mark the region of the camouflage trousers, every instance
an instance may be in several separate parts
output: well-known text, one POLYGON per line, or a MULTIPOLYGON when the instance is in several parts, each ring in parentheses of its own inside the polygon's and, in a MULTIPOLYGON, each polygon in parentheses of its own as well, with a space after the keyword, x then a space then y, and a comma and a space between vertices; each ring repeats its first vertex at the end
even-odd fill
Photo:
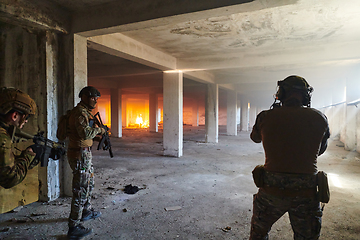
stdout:
MULTIPOLYGON (((279 196, 267 193, 264 189, 260 188, 257 194, 254 195, 253 202, 253 214, 251 222, 251 227, 250 240, 265 240, 269 239, 268 233, 275 222, 287 212, 289 216, 294 235, 294 240, 309 240, 318 239, 320 235, 322 212, 319 201, 315 197, 310 197, 296 196, 292 197, 286 196, 279 196)), ((313 176, 304 176, 299 178, 299 176, 291 177, 293 176, 267 174, 264 181, 267 186, 284 188, 289 187, 292 189, 297 189, 302 187, 307 188, 316 186, 313 176)))
POLYGON ((91 208, 91 194, 94 187, 94 174, 92 162, 92 155, 91 150, 71 151, 69 148, 68 155, 68 160, 73 173, 72 189, 73 195, 71 205, 71 210, 69 218, 69 227, 77 226, 80 222, 82 215, 83 211, 90 210, 91 208))

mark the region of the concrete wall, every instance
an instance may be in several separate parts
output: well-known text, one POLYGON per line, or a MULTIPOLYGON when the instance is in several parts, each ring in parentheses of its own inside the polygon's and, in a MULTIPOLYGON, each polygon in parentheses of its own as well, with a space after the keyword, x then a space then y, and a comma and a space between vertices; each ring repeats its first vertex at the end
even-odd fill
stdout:
MULTIPOLYGON (((52 140, 57 141, 56 136, 57 124, 59 117, 74 106, 79 102, 78 94, 81 88, 87 85, 87 43, 86 38, 75 35, 61 35, 41 30, 27 31, 20 27, 16 27, 8 24, 2 24, 0 43, 0 86, 15 87, 24 91, 30 95, 35 101, 38 107, 37 113, 25 126, 24 131, 34 134, 40 131, 45 131, 44 136, 52 140)), ((71 193, 71 171, 65 158, 59 161, 50 160, 48 167, 37 167, 36 169, 29 171, 28 179, 34 179, 31 175, 34 174, 38 175, 33 182, 29 183, 25 181, 24 194, 20 194, 14 193, 14 197, 6 197, 13 200, 17 197, 26 196, 27 190, 32 197, 25 199, 13 201, 17 203, 26 204, 39 199, 45 201, 50 201, 59 197, 61 192, 71 193), (34 185, 34 190, 28 185, 34 185)), ((33 144, 30 140, 28 145, 33 144)))
POLYGON ((331 138, 335 140, 339 140, 344 143, 344 148, 347 150, 360 152, 360 110, 359 105, 342 103, 343 104, 339 104, 332 106, 326 107, 322 109, 325 114, 328 118, 331 136, 331 138))
MULTIPOLYGON (((22 28, 9 25, 2 25, 0 44, 0 86, 13 87, 17 88, 29 94, 35 101, 38 107, 38 110, 35 116, 29 119, 23 130, 33 134, 37 133, 40 129, 46 131, 47 129, 47 121, 46 114, 47 108, 46 63, 46 33, 34 34, 30 33, 22 28)), ((24 182, 13 188, 6 190, 0 187, 0 195, 6 195, 8 201, 21 205, 27 204, 38 200, 39 192, 39 185, 46 187, 46 170, 36 167, 28 172, 28 177, 24 182)), ((23 149, 32 144, 31 139, 19 147, 23 149)), ((47 189, 42 187, 41 194, 47 189)), ((0 204, 6 204, 5 201, 0 204)), ((17 206, 11 206, 12 208, 17 206)))
POLYGON ((356 120, 356 124, 357 128, 356 129, 356 143, 357 141, 356 151, 360 153, 360 110, 357 111, 356 120))

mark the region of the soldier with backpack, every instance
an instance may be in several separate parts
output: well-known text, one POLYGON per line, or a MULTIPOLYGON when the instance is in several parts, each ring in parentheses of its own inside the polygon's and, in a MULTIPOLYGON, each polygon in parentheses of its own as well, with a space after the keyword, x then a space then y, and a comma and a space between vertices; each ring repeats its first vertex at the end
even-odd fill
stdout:
POLYGON ((94 187, 94 174, 92 162, 92 155, 91 148, 93 144, 93 139, 98 135, 103 135, 106 130, 95 124, 90 124, 93 120, 93 116, 91 112, 96 106, 98 97, 100 97, 100 92, 95 88, 91 86, 87 86, 80 91, 79 96, 81 99, 80 103, 60 119, 57 136, 60 140, 64 140, 64 135, 69 138, 67 155, 69 164, 73 172, 73 177, 72 188, 73 194, 71 206, 71 210, 68 223, 69 228, 68 233, 68 237, 71 239, 79 239, 90 234, 93 229, 84 227, 80 222, 101 217, 101 212, 94 210, 91 206, 91 194, 94 187), (64 124, 66 128, 64 130, 64 124))

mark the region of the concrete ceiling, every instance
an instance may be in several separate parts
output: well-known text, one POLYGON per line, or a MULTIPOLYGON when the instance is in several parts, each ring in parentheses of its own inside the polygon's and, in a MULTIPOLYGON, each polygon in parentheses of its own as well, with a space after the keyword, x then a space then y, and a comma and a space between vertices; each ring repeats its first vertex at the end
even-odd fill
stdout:
MULTIPOLYGON (((220 1, 162 1, 132 1, 90 0, 52 0, 53 4, 72 15, 72 23, 63 23, 64 29, 70 24, 73 31, 86 36, 93 36, 119 33, 176 58, 177 69, 189 71, 206 71, 214 76, 216 83, 228 85, 242 94, 260 95, 267 94, 271 98, 276 89, 276 82, 290 75, 295 74, 305 77, 315 89, 315 95, 318 89, 329 91, 329 83, 334 84, 352 78, 359 73, 360 55, 360 0, 285 0, 225 1, 217 7, 220 1), (201 9, 202 2, 207 6, 201 9), (171 4, 176 6, 171 9, 171 4)), ((131 75, 156 73, 161 70, 94 50, 89 49, 88 54, 89 77, 111 78, 131 75)), ((37 0, 39 4, 44 1, 37 0)))

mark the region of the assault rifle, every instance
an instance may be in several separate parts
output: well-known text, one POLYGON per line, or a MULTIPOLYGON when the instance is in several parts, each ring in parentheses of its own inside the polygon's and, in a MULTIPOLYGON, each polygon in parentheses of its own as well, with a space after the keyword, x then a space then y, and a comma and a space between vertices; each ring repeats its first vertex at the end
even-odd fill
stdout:
POLYGON ((61 158, 66 152, 64 146, 64 144, 56 142, 55 142, 44 137, 44 131, 39 131, 36 135, 32 135, 23 131, 19 129, 14 126, 9 126, 9 131, 10 135, 12 132, 12 138, 16 137, 22 139, 20 138, 27 139, 32 139, 34 143, 34 144, 39 146, 43 149, 43 153, 40 158, 41 163, 41 167, 43 167, 48 166, 49 158, 52 158, 53 160, 57 160, 61 158))
POLYGON ((99 112, 97 112, 94 116, 94 120, 96 124, 100 127, 105 129, 106 130, 104 134, 102 135, 101 140, 100 140, 98 145, 97 150, 100 150, 101 147, 104 150, 108 150, 111 158, 113 158, 112 146, 111 145, 109 134, 109 128, 105 125, 103 123, 99 112))

